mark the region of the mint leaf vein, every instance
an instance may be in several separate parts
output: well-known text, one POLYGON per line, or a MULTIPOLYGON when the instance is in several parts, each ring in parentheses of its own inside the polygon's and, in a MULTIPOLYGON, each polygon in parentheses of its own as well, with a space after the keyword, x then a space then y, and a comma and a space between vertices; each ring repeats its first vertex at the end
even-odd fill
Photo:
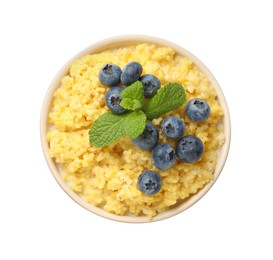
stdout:
POLYGON ((143 110, 146 114, 147 118, 151 120, 157 118, 161 115, 176 109, 184 103, 186 98, 186 94, 182 86, 182 85, 175 83, 169 83, 164 87, 160 88, 157 92, 157 93, 150 101, 150 102, 144 105, 143 110))
POLYGON ((112 143, 122 137, 127 135, 132 138, 135 138, 141 134, 144 130, 146 122, 146 115, 141 111, 137 111, 133 112, 127 112, 123 114, 115 114, 111 112, 107 112, 100 116, 94 123, 91 127, 89 131, 89 140, 90 144, 98 148, 106 146, 112 143))

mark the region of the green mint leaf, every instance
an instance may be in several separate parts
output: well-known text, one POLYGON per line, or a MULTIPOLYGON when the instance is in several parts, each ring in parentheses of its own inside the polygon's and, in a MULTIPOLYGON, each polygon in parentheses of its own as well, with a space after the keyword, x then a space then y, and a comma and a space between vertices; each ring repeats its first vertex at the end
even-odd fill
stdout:
POLYGON ((134 110, 132 111, 140 109, 142 107, 142 103, 139 100, 127 98, 123 98, 120 104, 122 107, 128 110, 134 110))
POLYGON ((144 97, 144 93, 142 83, 139 81, 137 81, 131 85, 123 90, 121 93, 121 96, 122 100, 120 104, 122 107, 128 110, 137 110, 141 108, 143 103, 144 97))
POLYGON ((143 110, 146 114, 147 118, 151 120, 157 118, 161 115, 176 109, 184 103, 186 98, 186 94, 182 86, 182 85, 175 83, 170 83, 163 87, 158 90, 156 95, 151 99, 149 103, 148 103, 144 105, 143 110))
POLYGON ((126 118, 124 122, 124 128, 123 130, 125 135, 126 135, 132 138, 136 138, 141 134, 142 134, 145 128, 146 124, 146 116, 144 112, 140 110, 139 111, 135 111, 129 114, 126 118))
POLYGON ((144 93, 142 83, 140 81, 136 81, 131 85, 125 88, 121 93, 121 98, 127 98, 139 100, 141 102, 143 102, 144 98, 144 93))
POLYGON ((146 123, 146 115, 141 111, 137 111, 133 112, 127 112, 123 114, 115 114, 111 112, 107 112, 100 116, 94 123, 90 128, 89 133, 89 140, 90 144, 96 147, 103 147, 108 145, 112 143, 122 137, 127 135, 133 138, 138 137, 144 130, 146 123))
POLYGON ((123 122, 126 117, 128 113, 120 114, 120 115, 112 113, 113 112, 106 112, 97 118, 97 119, 94 123, 90 128, 89 133, 89 140, 90 144, 96 147, 102 147, 110 144, 116 140, 117 140, 123 136, 123 122))

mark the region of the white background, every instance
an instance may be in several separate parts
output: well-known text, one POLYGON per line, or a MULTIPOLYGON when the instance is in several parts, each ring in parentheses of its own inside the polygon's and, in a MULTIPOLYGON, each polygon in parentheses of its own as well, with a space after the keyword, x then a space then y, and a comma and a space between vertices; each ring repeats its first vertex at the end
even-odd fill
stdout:
POLYGON ((1 153, 0 182, 0 259, 179 259, 273 259, 272 245, 273 223, 272 207, 273 203, 272 134, 273 43, 272 37, 273 11, 269 1, 141 1, 102 0, 90 1, 8 1, 0 0, 0 104, 1 122, 0 149, 1 153), (178 44, 189 50, 205 63, 220 83, 229 105, 232 122, 232 141, 229 157, 220 178, 206 196, 186 212, 166 220, 150 224, 127 224, 110 221, 97 216, 80 207, 63 192, 50 173, 42 153, 39 134, 39 119, 42 102, 48 87, 55 74, 64 63, 80 50, 97 41, 120 34, 145 34, 160 37, 178 44))

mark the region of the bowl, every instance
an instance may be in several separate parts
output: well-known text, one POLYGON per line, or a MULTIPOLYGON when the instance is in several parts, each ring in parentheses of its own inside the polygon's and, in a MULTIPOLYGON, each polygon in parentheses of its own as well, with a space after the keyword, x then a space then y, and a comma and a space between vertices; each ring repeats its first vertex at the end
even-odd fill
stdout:
POLYGON ((161 39, 149 36, 139 35, 125 35, 106 39, 91 45, 80 52, 67 62, 59 71, 51 83, 45 97, 42 108, 40 126, 41 142, 45 158, 50 169, 57 182, 66 193, 77 203, 89 211, 105 218, 117 221, 133 223, 141 223, 158 221, 168 218, 184 211, 193 205, 203 197, 210 189, 216 181, 220 174, 224 166, 229 150, 231 133, 230 118, 227 104, 222 91, 218 83, 212 74, 208 69, 201 61, 188 51, 181 47, 171 42, 161 39), (121 216, 105 211, 105 210, 88 203, 79 195, 70 189, 65 181, 61 177, 61 170, 57 163, 49 156, 49 144, 46 138, 46 134, 49 129, 48 116, 52 106, 53 94, 60 85, 61 80, 68 72, 68 65, 77 59, 87 54, 91 54, 118 47, 121 47, 144 42, 158 45, 159 46, 168 46, 175 50, 179 55, 189 57, 199 69, 209 80, 214 87, 218 97, 219 101, 224 113, 223 122, 223 126, 225 137, 225 142, 219 151, 219 156, 212 180, 196 193, 187 198, 177 205, 163 212, 157 214, 152 220, 148 220, 146 216, 137 216, 129 215, 121 216))

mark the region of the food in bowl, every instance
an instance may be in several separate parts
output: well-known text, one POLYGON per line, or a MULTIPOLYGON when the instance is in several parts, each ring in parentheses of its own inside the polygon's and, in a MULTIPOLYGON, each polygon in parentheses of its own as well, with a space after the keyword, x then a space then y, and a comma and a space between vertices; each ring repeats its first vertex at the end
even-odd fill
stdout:
MULTIPOLYGON (((172 48, 146 43, 121 47, 84 56, 70 64, 68 75, 64 76, 60 86, 54 94, 52 110, 49 114, 49 122, 51 127, 47 134, 47 138, 50 148, 50 155, 62 168, 62 177, 73 191, 82 196, 84 200, 109 212, 119 215, 132 214, 138 216, 145 215, 150 220, 158 213, 169 209, 197 192, 212 180, 218 157, 218 151, 225 142, 225 138, 222 125, 223 111, 219 103, 217 95, 209 80, 205 77, 189 58, 180 56, 172 48), (105 96, 110 87, 101 83, 99 76, 101 68, 107 64, 115 64, 123 69, 131 62, 136 62, 142 65, 143 70, 139 79, 147 74, 153 75, 160 80, 161 88, 172 82, 182 85, 186 93, 186 102, 179 108, 162 115, 150 122, 157 127, 159 135, 158 143, 167 143, 174 148, 180 140, 168 138, 161 130, 161 123, 170 116, 182 119, 185 125, 182 136, 194 136, 201 140, 204 147, 202 155, 196 162, 181 162, 178 158, 171 167, 165 170, 159 170, 153 163, 151 150, 145 151, 139 149, 129 137, 125 136, 106 146, 99 148, 89 144, 89 134, 90 128, 100 116, 110 110, 105 101, 105 96), (186 106, 191 99, 202 99, 210 106, 210 113, 208 118, 201 122, 190 119, 186 114, 186 106), (140 189, 139 178, 141 174, 148 171, 156 172, 161 178, 160 189, 154 194, 146 194, 140 189)), ((125 87, 131 84, 130 80, 124 76, 123 83, 118 85, 125 87)), ((155 94, 148 91, 147 97, 155 94)), ((191 109, 190 114, 195 114, 191 109)))

